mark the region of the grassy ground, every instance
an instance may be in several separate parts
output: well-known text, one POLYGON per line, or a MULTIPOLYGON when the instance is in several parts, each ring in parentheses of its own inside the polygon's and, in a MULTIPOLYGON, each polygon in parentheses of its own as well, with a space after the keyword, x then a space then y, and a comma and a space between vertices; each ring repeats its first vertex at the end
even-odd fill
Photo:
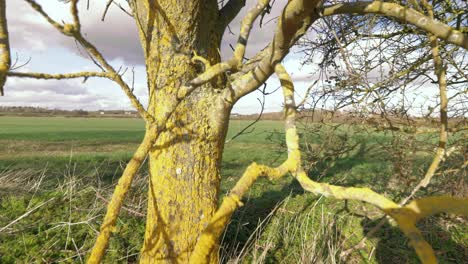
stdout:
MULTIPOLYGON (((94 241, 105 209, 106 201, 111 194, 113 185, 144 133, 143 122, 137 119, 50 118, 0 117, 0 263, 83 262, 94 241)), ((339 253, 360 240, 365 232, 378 222, 382 215, 379 211, 362 203, 338 201, 305 193, 290 176, 274 182, 260 179, 250 191, 242 208, 236 213, 224 235, 221 251, 222 262, 237 263, 340 263, 339 253)), ((341 185, 368 186, 397 200, 405 195, 420 177, 430 161, 430 156, 420 152, 411 154, 406 172, 395 172, 395 163, 402 162, 389 156, 388 147, 391 142, 396 144, 388 134, 364 131, 357 127, 346 126, 333 131, 338 137, 329 138, 330 131, 326 129, 302 130, 303 141, 310 177, 341 185), (408 179, 400 175, 418 175, 408 179), (324 149, 316 154, 315 149, 324 149)), ((226 144, 222 167, 223 180, 221 188, 223 196, 233 186, 243 171, 252 161, 273 165, 280 163, 285 157, 282 123, 274 121, 261 121, 242 135, 226 144)), ((107 263, 136 262, 144 231, 146 172, 144 168, 137 178, 119 221, 106 258, 107 263)), ((442 263, 463 263, 468 257, 468 227, 463 219, 445 215, 424 220, 420 226, 442 263)), ((390 221, 371 239, 364 249, 355 252, 344 263, 419 263, 407 240, 390 221)), ((234 120, 230 124, 228 140, 250 122, 234 120)), ((408 146, 400 142, 402 150, 394 147, 391 153, 405 153, 408 146)), ((433 135, 418 140, 433 143, 435 139, 433 135)), ((435 187, 427 192, 439 193, 435 187)), ((441 186, 443 179, 434 185, 441 186)))

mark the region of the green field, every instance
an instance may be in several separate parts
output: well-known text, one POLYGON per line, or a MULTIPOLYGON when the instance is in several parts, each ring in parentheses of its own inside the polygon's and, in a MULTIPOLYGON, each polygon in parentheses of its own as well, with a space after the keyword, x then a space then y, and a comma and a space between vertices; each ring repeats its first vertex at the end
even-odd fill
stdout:
MULTIPOLYGON (((0 117, 0 230, 0 263, 83 262, 96 236, 108 197, 124 166, 144 134, 144 123, 138 119, 40 117, 0 117), (31 212, 16 222, 11 223, 27 212, 31 212)), ((250 191, 243 207, 235 214, 224 236, 221 251, 222 261, 234 263, 339 263, 339 253, 360 240, 364 232, 376 224, 383 215, 373 207, 357 202, 344 202, 304 193, 291 176, 273 182, 260 179, 250 191)), ((421 178, 432 157, 423 151, 407 153, 409 139, 426 143, 430 150, 437 138, 433 135, 413 139, 399 134, 397 139, 386 133, 369 131, 360 127, 345 126, 335 129, 311 125, 300 130, 303 140, 305 164, 311 178, 347 186, 367 186, 396 200, 407 195, 415 181, 421 178), (401 160, 388 154, 390 150, 411 157, 401 160), (403 162, 407 171, 396 171, 395 166, 403 162), (401 175, 414 175, 406 182, 397 176, 401 175), (330 138, 330 132, 337 135, 330 138), (315 149, 323 149, 315 154, 315 149)), ((275 166, 286 158, 282 122, 261 120, 244 134, 226 144, 223 158, 221 195, 227 193, 251 161, 275 166)), ((131 210, 123 211, 106 257, 106 263, 136 262, 144 231, 146 172, 145 167, 136 180, 125 206, 131 210)), ((463 263, 468 257, 468 231, 464 221, 450 216, 441 216, 423 221, 420 226, 442 263, 463 263)), ((365 248, 352 254, 346 263, 419 263, 407 240, 391 222, 373 236, 365 248)), ((228 140, 251 121, 232 120, 229 126, 228 140)), ((440 178, 427 193, 450 192, 438 189, 445 179, 440 178)), ((454 154, 452 158, 455 163, 458 156, 454 154)))

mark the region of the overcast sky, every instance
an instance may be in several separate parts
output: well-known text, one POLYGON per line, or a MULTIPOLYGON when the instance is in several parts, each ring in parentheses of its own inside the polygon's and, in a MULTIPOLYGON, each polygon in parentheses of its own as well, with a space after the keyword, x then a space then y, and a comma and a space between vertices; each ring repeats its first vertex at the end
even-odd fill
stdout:
MULTIPOLYGON (((51 26, 23 0, 7 0, 7 15, 13 60, 18 59, 18 66, 30 59, 29 64, 17 70, 52 73, 63 73, 90 70, 99 70, 90 60, 85 57, 80 49, 71 38, 62 35, 51 26)), ((6 96, 0 98, 0 106, 37 106, 50 108, 95 110, 102 109, 132 109, 128 100, 119 87, 112 82, 102 79, 90 79, 84 84, 82 79, 51 81, 17 78, 9 78, 5 87, 6 96)), ((82 29, 88 39, 99 49, 115 68, 124 67, 136 67, 135 92, 142 102, 147 102, 145 72, 143 55, 133 19, 114 6, 111 7, 103 23, 101 19, 106 0, 90 0, 91 8, 86 10, 86 1, 82 0, 79 7, 82 29)), ((276 24, 274 19, 286 2, 282 0, 276 2, 271 13, 264 21, 273 20, 259 29, 257 22, 249 40, 246 56, 251 56, 264 47, 271 39, 276 24)), ((298 54, 291 54, 285 60, 285 66, 291 74, 299 92, 304 90, 307 85, 312 82, 311 77, 314 71, 311 67, 301 67, 298 54)), ((68 5, 56 0, 37 0, 48 14, 57 21, 70 21, 68 5)), ((260 107, 256 98, 261 97, 260 92, 255 92, 236 103, 233 113, 252 113, 260 111, 260 107)), ((280 111, 282 107, 281 89, 267 97, 265 111, 280 111)), ((234 45, 238 36, 226 32, 221 49, 224 58, 231 56, 230 44, 234 45)), ((280 85, 276 78, 271 78, 268 82, 268 90, 275 90, 280 85)), ((237 33, 242 13, 231 23, 231 31, 237 33)), ((245 11, 257 1, 248 1, 245 11)), ((131 75, 127 74, 126 79, 130 81, 131 75)))

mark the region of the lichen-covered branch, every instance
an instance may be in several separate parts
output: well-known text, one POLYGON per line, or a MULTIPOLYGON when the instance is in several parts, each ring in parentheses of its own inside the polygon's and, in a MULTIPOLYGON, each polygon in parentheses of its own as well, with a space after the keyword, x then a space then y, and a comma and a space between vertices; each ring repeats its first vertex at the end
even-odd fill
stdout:
POLYGON ((273 74, 275 65, 281 61, 289 52, 290 47, 304 34, 311 24, 320 17, 315 11, 321 2, 316 0, 311 1, 295 0, 291 0, 286 5, 278 19, 276 30, 272 41, 266 49, 252 59, 256 61, 253 68, 251 64, 248 68, 252 67, 248 72, 238 77, 231 83, 234 93, 233 97, 235 101, 258 88, 263 83, 273 74))
MULTIPOLYGON (((249 166, 247 168, 228 196, 226 196, 218 209, 201 235, 190 258, 190 263, 196 264, 203 263, 208 263, 210 254, 218 242, 218 240, 224 229, 227 225, 232 215, 236 209, 242 206, 241 200, 244 195, 250 188, 258 178, 263 176, 273 180, 281 177, 292 170, 295 164, 294 162, 296 153, 288 151, 288 159, 279 166, 275 168, 263 165, 260 165, 254 162, 249 166)), ((293 104, 290 103, 284 107, 286 116, 285 126, 287 135, 292 134, 288 131, 296 127, 290 127, 290 121, 294 119, 296 109, 291 108, 293 104)), ((290 85, 282 82, 283 86, 283 91, 289 94, 291 93, 292 82, 289 81, 290 85)), ((278 63, 278 67, 282 67, 278 63)))
POLYGON ((6 15, 6 0, 0 0, 0 96, 4 96, 4 86, 6 81, 7 73, 10 68, 11 64, 11 59, 9 43, 9 39, 7 22, 6 15))
POLYGON ((197 264, 208 263, 210 255, 218 242, 218 240, 236 209, 243 205, 240 200, 258 178, 264 176, 271 179, 278 178, 284 175, 288 172, 288 167, 286 162, 275 168, 257 164, 254 162, 249 166, 231 191, 229 195, 227 195, 203 232, 200 236, 198 241, 190 258, 190 264, 197 264))
POLYGON ((392 3, 377 1, 373 1, 371 2, 353 2, 336 4, 334 5, 325 7, 322 11, 322 16, 327 16, 341 14, 378 14, 394 18, 404 23, 409 23, 446 41, 455 45, 468 49, 468 35, 465 34, 441 22, 427 16, 411 8, 400 5, 396 3, 392 3))
POLYGON ((77 31, 79 31, 81 30, 81 26, 78 11, 78 7, 77 7, 79 0, 71 0, 70 8, 70 12, 73 18, 73 23, 75 26, 77 31))
POLYGON ((108 2, 107 2, 103 13, 101 19, 101 21, 104 21, 105 19, 105 17, 111 5, 114 1, 115 0, 108 0, 108 2))
MULTIPOLYGON (((439 142, 433 160, 421 182, 416 186, 412 192, 404 201, 404 204, 415 195, 419 189, 427 187, 439 166, 445 154, 445 151, 448 138, 448 107, 447 84, 446 71, 440 52, 440 46, 439 41, 435 35, 429 33, 428 36, 430 41, 432 56, 434 64, 434 71, 437 78, 439 88, 440 110, 440 121, 439 142)), ((433 19, 434 15, 431 5, 425 1, 422 2, 427 11, 430 18, 433 19)))
POLYGON ((290 171, 306 191, 332 198, 362 201, 373 205, 377 207, 396 221, 400 229, 409 239, 417 254, 423 263, 437 263, 433 250, 416 227, 416 223, 420 220, 431 215, 443 212, 453 213, 468 216, 468 198, 461 199, 447 196, 429 197, 414 201, 404 207, 368 188, 345 187, 316 182, 310 179, 302 168, 301 163, 301 153, 299 147, 299 139, 295 125, 296 107, 294 99, 294 86, 289 75, 281 64, 275 64, 275 71, 279 78, 283 89, 285 109, 285 119, 286 141, 288 152, 288 159, 278 167, 274 168, 254 163, 247 168, 239 181, 224 200, 220 207, 201 236, 190 259, 191 263, 206 263, 221 234, 235 210, 242 205, 240 200, 259 176, 266 176, 272 179, 278 178, 290 171))
MULTIPOLYGON (((443 23, 426 16, 410 8, 401 6, 397 4, 377 1, 371 2, 356 2, 337 4, 323 8, 320 15, 317 10, 320 1, 295 1, 293 0, 288 2, 278 20, 278 25, 273 40, 265 50, 256 55, 252 61, 246 63, 247 73, 237 76, 231 84, 234 91, 233 100, 235 101, 258 88, 273 72, 274 67, 276 63, 280 62, 289 51, 290 46, 308 29, 310 25, 322 16, 327 16, 341 14, 378 14, 394 18, 404 23, 412 24, 419 28, 451 43, 468 49, 468 39, 467 35, 443 23)), ((246 72, 244 68, 241 72, 246 72)))
POLYGON ((369 93, 374 91, 378 89, 379 88, 383 87, 388 84, 397 79, 406 75, 407 75, 418 68, 425 63, 431 59, 431 57, 430 56, 426 56, 417 60, 407 68, 400 71, 394 73, 386 78, 386 79, 379 82, 366 89, 366 93, 369 93))
POLYGON ((218 75, 227 71, 236 71, 241 68, 245 52, 246 47, 253 24, 258 17, 266 7, 269 4, 270 0, 259 0, 256 6, 251 9, 244 17, 241 24, 238 40, 234 49, 234 53, 231 59, 220 63, 206 69, 205 72, 200 75, 191 81, 191 85, 201 85, 211 80, 218 75))
POLYGON ((84 78, 95 77, 99 77, 112 79, 112 75, 106 72, 79 72, 75 73, 53 74, 44 73, 26 72, 17 72, 11 71, 7 73, 8 76, 15 77, 31 78, 36 79, 54 79, 58 80, 65 79, 84 78))
POLYGON ((65 34, 64 31, 64 26, 54 20, 43 10, 42 6, 37 3, 33 0, 25 0, 26 2, 30 4, 33 9, 37 12, 44 18, 46 19, 49 24, 50 24, 59 31, 65 34))
POLYGON ((123 79, 121 75, 117 73, 117 71, 111 66, 97 49, 78 32, 74 35, 77 40, 104 68, 106 70, 111 73, 113 77, 112 80, 119 85, 124 92, 130 100, 130 101, 145 121, 152 123, 154 122, 154 117, 149 114, 145 109, 138 99, 134 94, 132 90, 129 86, 123 79))
POLYGON ((157 127, 152 127, 148 129, 142 142, 127 165, 123 173, 118 182, 111 199, 108 205, 105 217, 101 226, 100 232, 87 262, 89 264, 96 264, 100 263, 105 253, 109 240, 111 234, 115 228, 116 221, 122 207, 125 198, 131 186, 134 177, 143 163, 157 136, 157 127))
POLYGON ((43 10, 41 6, 33 0, 24 0, 27 2, 42 16, 53 26, 64 35, 72 37, 85 48, 85 49, 99 65, 101 67, 108 72, 107 77, 112 80, 120 86, 142 118, 147 122, 153 123, 155 118, 150 115, 139 101, 137 97, 134 95, 132 90, 122 77, 107 61, 94 45, 84 38, 81 32, 81 26, 79 18, 77 5, 79 0, 72 0, 71 3, 70 12, 73 18, 73 24, 66 24, 62 25, 54 20, 43 10))
MULTIPOLYGON (((433 214, 444 212, 450 212, 468 216, 468 199, 461 199, 445 196, 424 198, 412 202, 406 206, 400 206, 387 198, 367 188, 344 187, 331 185, 326 183, 321 183, 310 180, 301 166, 301 154, 299 148, 299 139, 294 124, 294 115, 287 115, 286 119, 290 118, 289 123, 290 129, 287 130, 287 135, 288 156, 294 157, 295 169, 291 170, 294 176, 305 190, 318 194, 337 199, 356 200, 365 202, 374 205, 394 219, 404 234, 409 238, 419 257, 423 263, 436 263, 437 261, 431 247, 424 239, 420 231, 416 228, 415 224, 421 219, 433 214)), ((285 97, 285 109, 295 109, 293 94, 293 87, 291 79, 283 67, 278 64, 275 69, 280 79, 283 89, 285 97), (291 88, 283 88, 286 86, 291 88)))
POLYGON ((296 174, 296 178, 304 189, 308 191, 336 199, 340 199, 364 201, 377 207, 395 220, 402 231, 409 239, 422 263, 437 263, 435 255, 430 245, 424 239, 421 233, 417 228, 415 224, 422 218, 435 214, 443 212, 456 213, 464 216, 468 216, 468 199, 443 196, 429 197, 414 201, 407 205, 402 207, 381 195, 367 188, 360 188, 335 186, 324 183, 318 183, 310 180, 304 172, 296 174))

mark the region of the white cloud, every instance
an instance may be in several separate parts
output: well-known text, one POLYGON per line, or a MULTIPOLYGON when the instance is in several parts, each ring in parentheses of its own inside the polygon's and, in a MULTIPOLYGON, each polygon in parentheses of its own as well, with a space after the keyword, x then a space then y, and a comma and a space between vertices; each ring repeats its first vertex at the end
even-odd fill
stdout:
MULTIPOLYGON (((260 28, 260 18, 254 23, 248 40, 248 44, 246 50, 246 57, 251 57, 261 50, 272 41, 276 27, 276 20, 287 1, 282 0, 278 1, 274 1, 275 3, 272 7, 270 13, 265 15, 262 22, 262 26, 260 28)), ((231 34, 227 28, 223 38, 221 50, 223 58, 229 58, 232 54, 232 49, 229 45, 235 46, 237 41, 242 19, 249 10, 257 4, 257 1, 247 1, 245 6, 238 15, 230 24, 231 34)))
POLYGON ((57 94, 62 95, 84 95, 89 93, 83 84, 77 80, 58 81, 54 80, 35 80, 20 78, 9 78, 8 81, 9 93, 12 93, 12 97, 16 93, 28 92, 29 93, 40 93, 45 92, 57 94))
POLYGON ((51 108, 55 108, 71 110, 76 109, 88 109, 92 110, 103 109, 130 109, 129 101, 124 96, 120 96, 121 91, 117 90, 107 93, 99 93, 94 91, 85 84, 78 80, 68 80, 64 81, 44 80, 9 78, 7 81, 7 88, 6 95, 0 98, 1 106, 37 106, 51 108))
MULTIPOLYGON (((83 33, 109 60, 119 59, 123 60, 126 64, 133 65, 142 64, 144 61, 135 23, 130 17, 117 8, 110 8, 105 22, 100 21, 105 4, 105 1, 92 1, 91 8, 87 11, 86 6, 87 1, 81 1, 79 7, 83 33)), ((49 51, 55 47, 61 47, 79 55, 83 56, 72 38, 62 35, 24 1, 12 1, 7 3, 7 15, 12 47, 21 52, 42 52, 49 51)), ((43 7, 46 12, 55 20, 59 22, 64 21, 70 21, 68 7, 68 5, 58 2, 46 1, 38 1, 43 7)))
MULTIPOLYGON (((97 69, 79 50, 72 39, 61 34, 40 16, 24 1, 7 0, 7 14, 12 47, 23 60, 31 55, 33 61, 28 66, 31 70, 51 73, 80 71, 97 69)), ((118 86, 111 82, 91 79, 84 85, 81 80, 59 81, 45 81, 26 79, 9 78, 6 87, 6 96, 0 99, 0 105, 33 105, 53 108, 74 109, 113 109, 120 108, 127 109, 131 108, 128 100, 118 86)), ((143 56, 135 23, 130 17, 113 5, 109 10, 105 22, 100 21, 106 1, 90 1, 91 9, 86 9, 87 1, 80 1, 79 11, 82 24, 82 30, 86 36, 117 68, 121 65, 136 66, 135 92, 144 104, 147 100, 146 79, 143 56)), ((273 38, 274 31, 276 27, 276 19, 287 0, 277 0, 270 13, 264 17, 262 29, 258 21, 254 24, 247 48, 246 56, 250 57, 267 45, 273 38)), ((255 1, 247 1, 247 5, 231 24, 231 29, 235 35, 225 32, 221 48, 223 58, 229 58, 232 53, 229 44, 235 45, 238 37, 239 27, 242 17, 251 7, 255 5, 255 1)), ((38 0, 49 15, 57 21, 70 21, 68 6, 56 0, 38 0)), ((260 111, 256 99, 260 94, 253 93, 239 102, 235 107, 245 113, 250 113, 260 111)), ((280 111, 282 102, 281 91, 267 97, 267 111, 280 111)), ((307 81, 308 71, 304 69, 292 76, 295 81, 307 81)), ((276 79, 272 78, 269 82, 269 89, 274 89, 279 85, 276 79)), ((132 83, 130 71, 125 77, 128 82, 132 83)), ((290 57, 291 61, 297 60, 290 57)))

